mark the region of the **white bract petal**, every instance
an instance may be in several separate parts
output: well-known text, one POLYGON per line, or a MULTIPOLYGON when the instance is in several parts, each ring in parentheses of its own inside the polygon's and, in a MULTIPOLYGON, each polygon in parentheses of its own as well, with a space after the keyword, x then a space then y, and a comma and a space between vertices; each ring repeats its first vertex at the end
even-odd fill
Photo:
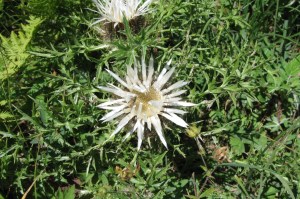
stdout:
POLYGON ((109 72, 111 76, 112 76, 120 83, 124 86, 128 88, 128 85, 117 75, 111 71, 107 69, 106 68, 107 72, 109 72))
POLYGON ((161 141, 166 148, 168 148, 167 145, 164 135, 163 135, 161 123, 159 118, 156 114, 156 116, 151 117, 151 122, 153 125, 161 141))
POLYGON ((178 109, 168 108, 164 108, 163 111, 169 113, 171 113, 184 114, 188 112, 178 109))
POLYGON ((168 98, 171 98, 179 96, 186 92, 186 90, 181 90, 177 91, 173 93, 169 94, 164 97, 168 98))
POLYGON ((175 114, 173 113, 165 114, 167 113, 161 113, 159 114, 163 116, 172 122, 182 127, 186 128, 188 125, 186 122, 175 114))
POLYGON ((180 81, 175 83, 174 84, 167 88, 163 90, 162 89, 162 93, 166 94, 167 93, 168 93, 173 90, 180 88, 186 85, 188 82, 180 81))
MULTIPOLYGON (((151 57, 148 66, 143 58, 141 62, 135 61, 134 66, 127 66, 127 73, 124 78, 119 77, 118 75, 109 70, 106 71, 117 80, 118 86, 108 83, 108 87, 100 86, 98 88, 104 91, 112 93, 117 99, 112 99, 97 106, 102 109, 111 110, 100 119, 104 122, 110 121, 116 118, 122 118, 119 122, 115 130, 112 132, 111 137, 118 133, 125 126, 130 123, 134 124, 133 128, 126 134, 125 139, 127 139, 133 132, 137 132, 138 141, 137 148, 140 150, 146 129, 147 131, 155 131, 163 145, 167 148, 167 143, 163 133, 162 123, 161 122, 160 117, 166 118, 177 125, 186 128, 188 125, 183 119, 178 116, 187 113, 177 107, 194 106, 195 104, 183 101, 180 96, 187 91, 185 90, 177 90, 188 83, 184 81, 179 81, 171 85, 168 83, 172 77, 175 71, 175 68, 169 68, 171 61, 169 61, 156 78, 154 70, 154 64, 153 57, 151 57)), ((139 5, 139 0, 133 0, 135 5, 139 5)))
POLYGON ((179 101, 177 102, 172 102, 165 105, 170 106, 186 106, 186 107, 190 106, 194 106, 197 104, 187 102, 179 101))
POLYGON ((128 132, 124 138, 125 141, 133 132, 135 132, 139 124, 140 120, 137 120, 137 121, 134 127, 128 132))
POLYGON ((169 98, 165 99, 164 103, 165 101, 165 104, 167 104, 171 102, 177 102, 181 100, 183 98, 178 97, 176 98, 169 98))
POLYGON ((120 122, 117 127, 111 135, 110 137, 112 137, 116 134, 134 117, 134 113, 133 115, 131 111, 131 113, 125 116, 120 122))
POLYGON ((165 83, 169 80, 175 69, 174 67, 170 69, 162 78, 160 82, 158 82, 159 84, 158 83, 159 88, 160 88, 165 85, 165 83))
POLYGON ((116 114, 125 108, 127 105, 123 105, 121 106, 120 106, 107 114, 103 117, 102 116, 101 120, 105 120, 110 117, 116 114))
POLYGON ((137 131, 138 137, 138 150, 140 149, 142 142, 142 141, 144 137, 144 122, 140 120, 139 119, 138 129, 138 133, 137 131))
POLYGON ((149 118, 147 118, 147 126, 150 131, 151 131, 151 119, 149 118))
POLYGON ((105 107, 111 105, 119 104, 126 101, 124 100, 126 99, 120 99, 116 100, 112 100, 107 102, 105 102, 97 106, 99 108, 105 107))
POLYGON ((153 67, 154 63, 153 57, 151 57, 149 62, 148 75, 146 82, 148 88, 149 86, 150 88, 151 80, 152 82, 152 78, 154 71, 154 65, 153 67))
POLYGON ((102 16, 96 20, 93 24, 95 24, 103 21, 112 22, 113 22, 115 27, 118 23, 123 23, 123 17, 125 17, 128 21, 136 17, 147 14, 150 10, 149 7, 153 0, 148 0, 143 3, 143 1, 141 0, 93 0, 94 3, 97 9, 97 11, 92 11, 96 12, 102 16))
POLYGON ((98 86, 98 88, 107 92, 113 93, 114 94, 120 97, 134 97, 135 95, 135 94, 127 92, 117 88, 113 88, 98 86))

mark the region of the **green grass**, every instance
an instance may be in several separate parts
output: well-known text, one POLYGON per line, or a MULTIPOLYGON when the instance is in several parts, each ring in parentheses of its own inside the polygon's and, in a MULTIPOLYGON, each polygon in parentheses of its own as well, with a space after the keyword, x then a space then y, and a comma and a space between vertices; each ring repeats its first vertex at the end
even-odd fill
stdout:
POLYGON ((94 8, 91 0, 0 0, 0 113, 0 198, 67 198, 254 198, 300 198, 300 192, 300 117, 300 54, 300 5, 298 1, 272 0, 236 0, 158 0, 152 6, 155 11, 145 16, 146 25, 134 30, 128 25, 122 30, 112 33, 109 38, 103 38, 91 24, 97 15, 86 8, 94 8), (156 69, 160 70, 171 57, 177 69, 172 81, 188 80, 186 100, 199 104, 189 109, 184 118, 191 126, 188 130, 166 123, 164 129, 169 150, 165 149, 155 134, 144 140, 141 150, 137 151, 137 137, 135 133, 128 141, 123 142, 124 130, 112 139, 108 139, 117 122, 101 123, 100 118, 106 113, 96 106, 112 96, 97 89, 97 85, 105 85, 115 80, 103 69, 109 68, 122 76, 126 71, 126 64, 132 64, 135 58, 139 59, 144 53, 147 61, 153 54, 156 69))

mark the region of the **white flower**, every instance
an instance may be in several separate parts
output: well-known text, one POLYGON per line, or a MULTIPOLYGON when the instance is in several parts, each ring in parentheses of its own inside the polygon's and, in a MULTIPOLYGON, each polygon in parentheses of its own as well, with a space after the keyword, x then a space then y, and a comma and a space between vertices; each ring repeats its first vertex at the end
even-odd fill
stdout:
POLYGON ((118 75, 109 70, 106 71, 117 80, 122 85, 123 89, 111 84, 107 87, 99 86, 98 88, 116 95, 117 99, 113 99, 99 105, 97 106, 100 108, 110 110, 105 116, 100 119, 104 122, 110 121, 118 117, 122 117, 122 118, 114 131, 111 135, 111 137, 118 133, 124 126, 130 122, 134 123, 133 128, 129 131, 125 137, 126 140, 133 132, 137 131, 138 139, 138 149, 140 149, 144 135, 145 128, 147 128, 151 131, 153 127, 163 144, 167 149, 167 144, 164 136, 160 118, 163 117, 169 120, 179 126, 186 128, 188 125, 185 121, 178 116, 187 112, 173 107, 188 106, 194 106, 195 104, 183 101, 178 97, 187 91, 179 89, 184 86, 189 82, 179 81, 166 87, 167 83, 173 74, 175 69, 174 67, 168 70, 171 60, 166 65, 156 79, 154 79, 154 74, 153 59, 151 56, 148 69, 143 59, 141 66, 142 72, 139 76, 138 69, 139 63, 135 63, 133 69, 131 66, 127 66, 127 74, 125 77, 125 81, 121 79, 118 75))
POLYGON ((118 23, 123 23, 123 18, 125 15, 125 17, 128 21, 138 16, 146 14, 149 10, 149 6, 152 2, 154 0, 147 0, 143 3, 142 4, 142 0, 93 0, 96 6, 98 11, 94 11, 98 13, 103 16, 93 23, 95 24, 104 21, 113 22, 115 27, 118 23))

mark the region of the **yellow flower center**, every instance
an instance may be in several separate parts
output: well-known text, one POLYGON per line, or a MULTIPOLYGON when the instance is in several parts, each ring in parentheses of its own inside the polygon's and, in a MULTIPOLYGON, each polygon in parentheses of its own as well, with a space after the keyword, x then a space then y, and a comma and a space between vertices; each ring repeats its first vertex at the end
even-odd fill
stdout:
POLYGON ((143 93, 138 91, 134 91, 132 92, 136 94, 136 98, 135 101, 133 105, 136 105, 136 110, 138 110, 140 105, 141 104, 142 104, 142 108, 141 113, 147 115, 145 116, 150 117, 157 114, 161 111, 162 105, 157 105, 162 98, 162 96, 159 91, 152 87, 150 87, 147 91, 143 93), (157 103, 156 104, 156 105, 153 104, 157 103))

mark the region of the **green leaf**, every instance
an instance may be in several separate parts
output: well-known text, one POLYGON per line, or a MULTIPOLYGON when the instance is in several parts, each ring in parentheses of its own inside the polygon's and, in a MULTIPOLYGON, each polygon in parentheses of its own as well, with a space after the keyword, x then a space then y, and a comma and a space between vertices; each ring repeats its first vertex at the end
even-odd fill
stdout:
POLYGON ((299 76, 300 74, 300 55, 297 56, 297 57, 293 59, 288 63, 287 64, 285 67, 285 70, 288 76, 299 76))
POLYGON ((262 150, 266 147, 264 146, 267 146, 267 142, 268 140, 265 133, 264 133, 262 134, 261 134, 259 138, 254 138, 254 148, 257 150, 262 150))
POLYGON ((235 154, 240 155, 245 152, 245 148, 244 144, 240 138, 236 137, 232 137, 230 138, 230 142, 231 148, 232 150, 235 154))
POLYGON ((65 190, 59 189, 56 194, 57 197, 54 199, 74 199, 75 197, 75 187, 74 185, 70 187, 69 187, 65 190))
POLYGON ((202 193, 201 192, 200 198, 206 198, 213 195, 216 191, 215 188, 212 187, 207 189, 202 193))
POLYGON ((64 199, 74 199, 75 197, 75 186, 74 185, 72 186, 68 189, 65 191, 64 195, 64 199))
POLYGON ((50 117, 50 113, 47 109, 47 103, 45 103, 44 98, 44 96, 42 95, 40 95, 35 98, 37 99, 34 99, 30 97, 35 103, 37 108, 38 113, 39 111, 39 116, 44 125, 47 126, 48 121, 50 117))
POLYGON ((0 102, 0 106, 3 106, 7 104, 7 100, 1 100, 0 102))

